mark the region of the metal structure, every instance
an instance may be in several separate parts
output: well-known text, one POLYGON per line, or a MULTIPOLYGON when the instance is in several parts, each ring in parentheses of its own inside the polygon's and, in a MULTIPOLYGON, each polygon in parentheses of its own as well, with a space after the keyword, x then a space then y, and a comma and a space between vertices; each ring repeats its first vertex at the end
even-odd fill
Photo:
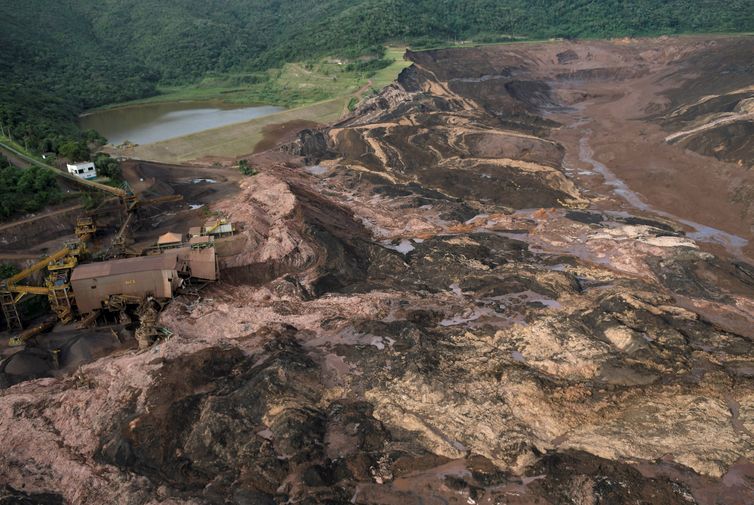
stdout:
POLYGON ((63 248, 37 262, 13 276, 0 282, 0 304, 9 329, 14 330, 23 328, 17 304, 28 295, 38 295, 47 296, 51 306, 60 320, 66 323, 72 321, 74 302, 70 284, 70 276, 73 269, 78 263, 79 256, 86 252, 86 241, 91 235, 83 232, 79 240, 67 243, 63 248), (49 270, 43 286, 23 285, 22 281, 45 269, 49 270))
POLYGON ((109 258, 114 258, 126 256, 128 254, 138 255, 138 253, 128 249, 127 244, 127 238, 131 227, 135 219, 135 211, 140 207, 163 203, 181 201, 184 197, 179 194, 173 194, 145 200, 137 199, 130 200, 125 206, 126 216, 111 244, 105 256, 109 258))
MULTIPOLYGON (((34 295, 47 296, 51 306, 60 322, 68 323, 73 319, 77 303, 72 285, 74 269, 78 267, 80 257, 87 252, 86 244, 96 232, 96 226, 92 217, 82 217, 77 220, 75 231, 78 240, 68 243, 61 249, 40 260, 17 274, 0 281, 0 307, 10 330, 20 330, 24 328, 18 309, 18 303, 28 296, 34 295), (25 283, 36 273, 47 270, 43 286, 37 286, 25 283)), ((125 189, 110 186, 85 179, 56 169, 12 147, 0 143, 0 147, 7 149, 31 164, 50 169, 59 177, 93 190, 102 191, 118 198, 121 203, 125 216, 108 252, 123 256, 126 252, 126 237, 130 228, 134 221, 135 211, 142 206, 182 200, 182 195, 176 194, 149 199, 139 199, 126 183, 125 189)), ((96 318, 96 311, 85 311, 85 316, 79 323, 84 326, 92 324, 96 318)), ((177 271, 174 276, 175 280, 166 278, 169 293, 168 298, 172 296, 173 283, 181 283, 177 271)), ((118 305, 117 296, 121 296, 122 306, 126 305, 128 292, 117 293, 112 301, 113 305, 118 305)), ((19 345, 26 341, 27 331, 12 339, 13 343, 19 345)), ((138 300, 143 300, 144 296, 139 293, 138 300)))
POLYGON ((121 310, 127 305, 151 297, 158 299, 168 299, 173 297, 174 291, 183 283, 179 273, 180 267, 177 253, 171 251, 158 256, 144 256, 80 265, 73 273, 70 282, 76 300, 79 313, 84 314, 107 307, 111 309, 121 310), (121 299, 123 307, 116 306, 121 299))
POLYGON ((25 330, 9 339, 9 346, 20 346, 25 344, 30 339, 37 335, 53 328, 56 323, 56 318, 51 318, 25 330))

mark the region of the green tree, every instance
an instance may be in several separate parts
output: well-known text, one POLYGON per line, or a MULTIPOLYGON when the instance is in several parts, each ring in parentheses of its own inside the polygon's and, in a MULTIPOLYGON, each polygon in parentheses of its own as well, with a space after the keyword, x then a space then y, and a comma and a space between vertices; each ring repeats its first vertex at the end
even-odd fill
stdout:
POLYGON ((243 175, 250 176, 256 175, 258 173, 256 169, 248 164, 248 160, 243 159, 239 161, 238 166, 239 170, 243 175))
POLYGON ((97 170, 97 174, 101 176, 108 177, 114 181, 119 182, 123 181, 123 177, 120 163, 109 155, 105 153, 100 153, 96 155, 94 162, 97 170))
POLYGON ((19 269, 14 265, 6 263, 0 263, 0 279, 5 279, 14 275, 19 272, 19 269))
POLYGON ((58 151, 60 155, 73 162, 88 161, 90 157, 90 153, 86 141, 76 141, 70 140, 59 145, 58 151))

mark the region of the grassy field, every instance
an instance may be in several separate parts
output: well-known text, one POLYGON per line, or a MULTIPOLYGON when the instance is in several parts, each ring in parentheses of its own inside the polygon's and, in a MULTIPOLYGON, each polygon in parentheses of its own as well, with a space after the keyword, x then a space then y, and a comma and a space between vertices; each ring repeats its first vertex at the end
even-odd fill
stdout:
POLYGON ((155 143, 120 149, 109 149, 112 153, 135 158, 172 163, 179 163, 206 157, 236 157, 252 153, 264 134, 263 130, 266 126, 294 121, 310 121, 322 124, 334 122, 347 111, 347 105, 353 96, 359 100, 393 82, 400 72, 410 64, 402 58, 406 48, 389 47, 385 55, 393 63, 371 75, 347 70, 345 63, 330 59, 314 63, 290 63, 279 69, 269 71, 261 83, 242 83, 254 79, 253 74, 243 75, 228 75, 205 78, 199 85, 163 90, 164 94, 129 104, 187 100, 222 100, 229 103, 282 105, 290 108, 285 111, 243 122, 155 143))
POLYGON ((220 100, 227 103, 276 105, 294 108, 353 94, 371 80, 379 89, 392 82, 409 63, 403 60, 404 47, 389 47, 383 57, 392 61, 390 65, 378 71, 372 75, 348 69, 347 63, 332 59, 326 59, 316 62, 300 62, 287 64, 281 68, 259 73, 235 74, 225 74, 205 77, 201 82, 187 86, 161 87, 159 95, 139 100, 99 107, 103 109, 150 103, 196 100, 220 100))
POLYGON ((386 53, 385 57, 394 61, 392 64, 385 68, 377 71, 374 76, 371 77, 372 85, 374 87, 380 89, 394 81, 402 70, 410 65, 410 62, 404 60, 403 56, 406 50, 406 47, 388 47, 386 53))

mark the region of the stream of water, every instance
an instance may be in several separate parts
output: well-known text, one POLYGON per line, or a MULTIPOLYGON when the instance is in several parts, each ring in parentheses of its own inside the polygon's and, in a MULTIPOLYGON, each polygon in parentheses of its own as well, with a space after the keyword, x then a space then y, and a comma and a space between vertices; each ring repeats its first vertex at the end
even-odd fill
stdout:
POLYGON ((605 184, 612 187, 614 193, 622 198, 633 207, 643 211, 648 211, 683 224, 694 230, 686 235, 693 240, 721 245, 735 255, 742 255, 742 248, 748 244, 748 240, 736 235, 686 219, 681 218, 672 214, 653 207, 645 202, 640 195, 633 191, 605 165, 593 158, 593 152, 589 144, 589 136, 592 132, 587 130, 579 143, 579 159, 592 166, 594 172, 603 177, 605 184))

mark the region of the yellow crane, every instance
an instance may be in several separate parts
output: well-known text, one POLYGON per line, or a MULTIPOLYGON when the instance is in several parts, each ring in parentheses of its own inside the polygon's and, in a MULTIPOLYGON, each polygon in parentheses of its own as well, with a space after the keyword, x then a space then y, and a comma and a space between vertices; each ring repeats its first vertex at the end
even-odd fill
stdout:
POLYGON ((69 283, 70 273, 78 262, 78 258, 85 250, 85 243, 81 241, 74 241, 67 244, 61 249, 55 252, 14 275, 0 282, 0 307, 5 317, 9 329, 22 329, 21 319, 16 305, 27 295, 38 295, 47 296, 53 309, 60 320, 68 323, 72 319, 73 297, 69 283), (34 286, 20 283, 26 279, 45 268, 49 271, 44 286, 34 286))
POLYGON ((22 329, 22 324, 17 305, 23 298, 29 295, 36 295, 47 296, 53 309, 60 320, 64 322, 70 322, 73 316, 73 306, 74 300, 69 281, 72 270, 78 263, 78 257, 86 251, 86 243, 96 231, 96 225, 91 217, 82 217, 77 220, 75 232, 79 240, 68 242, 65 246, 14 275, 0 282, 0 307, 5 317, 9 329, 22 329), (43 286, 36 286, 20 283, 45 268, 48 272, 43 286))

